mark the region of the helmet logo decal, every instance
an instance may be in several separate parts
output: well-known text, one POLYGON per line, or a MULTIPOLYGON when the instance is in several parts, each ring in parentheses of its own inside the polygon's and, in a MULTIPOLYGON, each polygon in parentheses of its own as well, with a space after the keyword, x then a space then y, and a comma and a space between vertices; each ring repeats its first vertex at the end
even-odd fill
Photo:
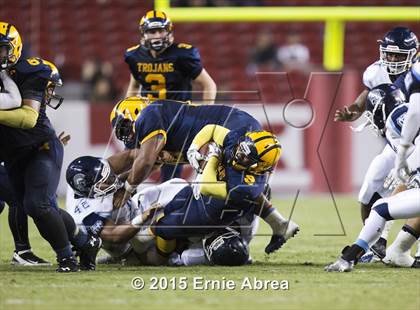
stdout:
POLYGON ((86 181, 84 175, 85 174, 79 173, 75 175, 74 175, 73 179, 74 185, 78 191, 83 192, 86 187, 86 181))

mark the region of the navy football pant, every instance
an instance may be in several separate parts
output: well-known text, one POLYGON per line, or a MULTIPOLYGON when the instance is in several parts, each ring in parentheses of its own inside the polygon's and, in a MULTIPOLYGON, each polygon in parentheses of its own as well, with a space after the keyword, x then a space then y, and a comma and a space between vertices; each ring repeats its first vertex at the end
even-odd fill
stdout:
POLYGON ((15 245, 15 250, 20 251, 30 249, 30 245, 28 235, 28 225, 27 216, 22 206, 19 206, 18 201, 15 196, 6 170, 4 166, 0 164, 0 199, 8 204, 9 208, 8 220, 10 229, 12 233, 15 245))
POLYGON ((19 152, 13 160, 6 163, 6 167, 19 204, 22 204, 25 212, 33 218, 34 222, 43 238, 48 241, 59 257, 65 257, 71 255, 70 245, 66 229, 58 208, 56 197, 56 191, 59 181, 63 155, 63 147, 60 141, 56 138, 41 146, 19 152))

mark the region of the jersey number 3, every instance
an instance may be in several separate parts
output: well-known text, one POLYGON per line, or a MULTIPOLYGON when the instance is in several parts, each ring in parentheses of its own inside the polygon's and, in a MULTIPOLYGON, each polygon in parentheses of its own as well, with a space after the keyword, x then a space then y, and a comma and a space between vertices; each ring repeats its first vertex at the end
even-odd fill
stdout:
POLYGON ((153 96, 152 94, 148 94, 147 97, 151 99, 166 99, 166 91, 167 93, 166 86, 166 80, 163 74, 148 74, 145 78, 145 82, 151 84, 151 91, 156 92, 158 93, 158 97, 153 96))

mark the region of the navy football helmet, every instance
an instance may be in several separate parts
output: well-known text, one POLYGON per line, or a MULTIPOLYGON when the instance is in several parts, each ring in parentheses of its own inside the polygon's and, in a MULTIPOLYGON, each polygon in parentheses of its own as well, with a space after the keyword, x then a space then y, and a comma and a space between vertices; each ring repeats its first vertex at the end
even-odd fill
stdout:
POLYGON ((368 94, 366 102, 366 107, 365 116, 367 119, 367 124, 379 134, 379 135, 384 136, 385 132, 384 131, 386 120, 388 116, 396 106, 405 102, 405 97, 401 90, 392 84, 381 84, 371 90, 368 94))
POLYGON ((124 185, 117 175, 113 173, 107 161, 98 157, 86 156, 82 156, 71 162, 68 167, 66 173, 66 178, 67 182, 78 196, 89 198, 97 198, 105 196, 114 192, 124 185))
POLYGON ((203 239, 203 248, 205 252, 207 259, 211 262, 216 265, 233 266, 238 266, 243 265, 247 263, 249 259, 249 250, 247 245, 242 239, 239 233, 235 230, 231 228, 227 227, 221 231, 214 233, 207 237, 203 239))
POLYGON ((380 59, 387 69, 389 75, 398 75, 403 73, 410 68, 417 53, 419 43, 415 34, 409 28, 403 27, 397 27, 386 33, 383 39, 378 41, 380 44, 379 48, 380 50, 380 59))

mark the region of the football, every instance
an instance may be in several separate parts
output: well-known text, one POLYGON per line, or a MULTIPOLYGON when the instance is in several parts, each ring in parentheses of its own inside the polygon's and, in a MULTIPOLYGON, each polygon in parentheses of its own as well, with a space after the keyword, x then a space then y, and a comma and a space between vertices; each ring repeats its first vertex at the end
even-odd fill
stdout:
POLYGON ((203 169, 204 169, 207 162, 207 155, 209 151, 209 146, 211 142, 208 142, 202 146, 199 150, 199 152, 204 158, 204 159, 200 161, 200 168, 203 169))

